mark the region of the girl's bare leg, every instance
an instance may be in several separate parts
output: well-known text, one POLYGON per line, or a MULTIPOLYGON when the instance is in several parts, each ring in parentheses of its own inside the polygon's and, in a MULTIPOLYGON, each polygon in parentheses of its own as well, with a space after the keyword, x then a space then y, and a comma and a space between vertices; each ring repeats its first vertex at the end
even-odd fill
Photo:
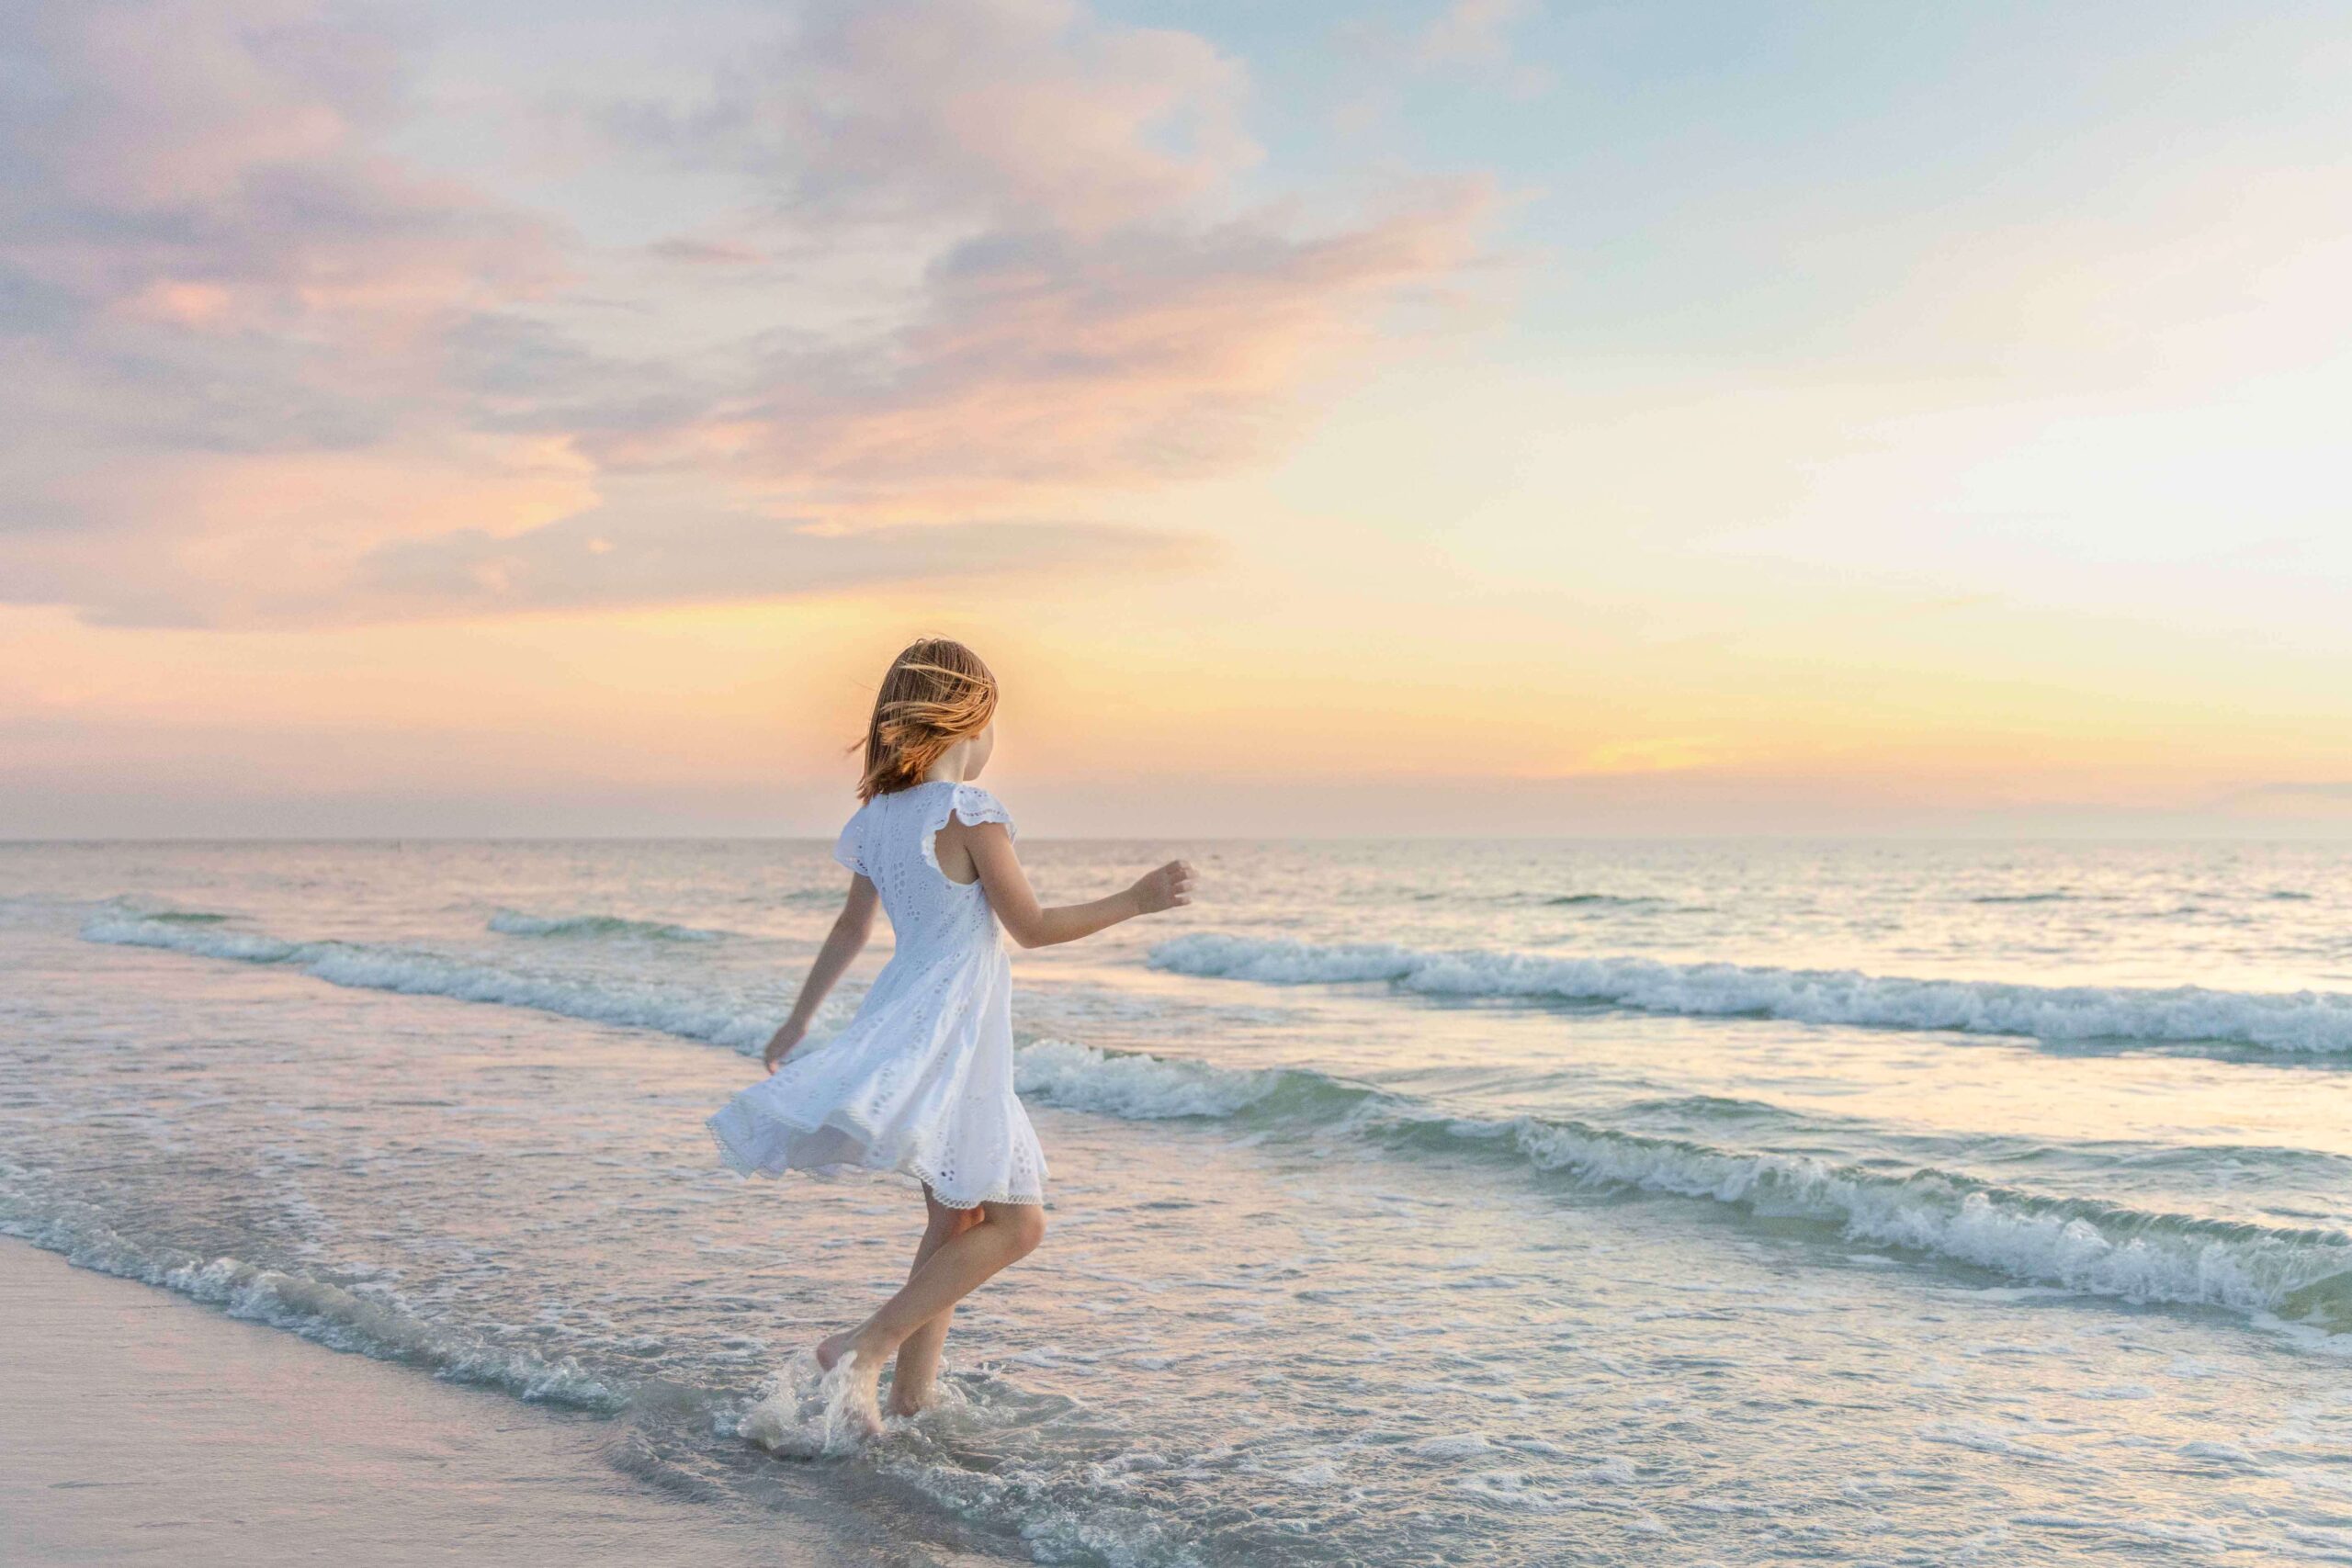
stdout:
MULTIPOLYGON (((913 1416, 929 1404, 943 1349, 955 1310, 952 1305, 916 1328, 898 1348, 889 1407, 892 1415, 913 1416)), ((956 1209, 939 1203, 926 1189, 929 1220, 910 1274, 910 1280, 947 1239, 983 1221, 980 1208, 956 1209)))
MULTIPOLYGON (((960 1210, 939 1202, 927 1185, 923 1188, 927 1211, 926 1229, 920 1240, 910 1272, 910 1280, 943 1243, 964 1229, 982 1222, 985 1213, 978 1206, 960 1210)), ((933 1324, 927 1324, 899 1348, 900 1375, 894 1378, 894 1390, 910 1385, 905 1373, 910 1368, 909 1356, 928 1335, 933 1341, 931 1353, 934 1359, 953 1312, 952 1307, 933 1324)), ((825 1337, 814 1348, 820 1368, 829 1371, 854 1339, 859 1328, 854 1327, 825 1337)))
MULTIPOLYGON (((870 1429, 879 1429, 879 1412, 875 1400, 880 1367, 925 1325, 939 1319, 938 1336, 944 1337, 947 1314, 957 1302, 1010 1263, 1034 1250, 1044 1235, 1043 1208, 1033 1204, 985 1203, 979 1206, 982 1218, 953 1232, 916 1266, 907 1283, 854 1331, 832 1337, 818 1348, 820 1362, 854 1349, 851 1374, 859 1385, 863 1413, 870 1429)), ((930 1354, 935 1365, 936 1346, 930 1354)))

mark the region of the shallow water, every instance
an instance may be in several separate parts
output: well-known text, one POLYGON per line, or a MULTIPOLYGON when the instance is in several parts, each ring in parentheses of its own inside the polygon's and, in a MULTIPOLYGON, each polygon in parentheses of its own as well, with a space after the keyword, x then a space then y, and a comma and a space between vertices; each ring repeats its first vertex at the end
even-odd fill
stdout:
MULTIPOLYGON (((1023 844, 1045 895, 1083 899, 1182 849, 1204 874, 1198 905, 1073 948, 1014 954, 1023 1088, 1054 1166, 1048 1243, 958 1314, 945 1408, 851 1458, 775 1459, 826 1446, 795 1384, 794 1351, 896 1286, 921 1224, 919 1194, 888 1176, 744 1181, 719 1168, 700 1121, 746 1079, 835 907, 842 875, 820 843, 0 847, 0 1225, 74 1257, 345 1348, 605 1417, 616 1463, 677 1495, 863 1518, 896 1540, 1017 1560, 1110 1563, 2352 1561, 2352 855, 2320 846, 1023 844)), ((872 953, 828 1013, 846 1017, 872 953)))

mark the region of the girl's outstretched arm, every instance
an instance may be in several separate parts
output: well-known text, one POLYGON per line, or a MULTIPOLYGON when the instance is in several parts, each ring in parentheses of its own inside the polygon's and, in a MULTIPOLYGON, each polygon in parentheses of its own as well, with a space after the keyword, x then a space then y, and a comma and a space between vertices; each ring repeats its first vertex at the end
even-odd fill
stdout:
POLYGON ((872 880, 861 874, 854 876, 845 903, 816 956, 787 1018, 767 1044, 763 1057, 771 1073, 805 1036, 812 1017, 835 983, 868 942, 879 899, 872 880))
POLYGON ((1040 905, 1004 825, 985 822, 967 828, 966 844, 995 915, 1007 932, 1024 949, 1076 941, 1124 920, 1190 903, 1193 882, 1193 870, 1185 861, 1172 861, 1149 873, 1125 890, 1087 903, 1046 908, 1040 905))

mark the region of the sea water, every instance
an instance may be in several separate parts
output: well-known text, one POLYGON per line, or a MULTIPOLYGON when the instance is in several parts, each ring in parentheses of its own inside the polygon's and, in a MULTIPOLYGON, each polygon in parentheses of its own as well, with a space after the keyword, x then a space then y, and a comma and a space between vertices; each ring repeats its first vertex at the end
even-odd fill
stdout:
MULTIPOLYGON (((1179 852, 1200 870, 1196 904, 1068 948, 1014 953, 1020 1082, 1052 1164, 1047 1241, 958 1311, 938 1409, 861 1448, 831 1423, 804 1349, 902 1281, 922 1220, 919 1190, 888 1174, 741 1179, 720 1168, 702 1120, 747 1081, 838 905, 846 877, 819 842, 17 845, 0 848, 0 1230, 293 1334, 601 1419, 610 1461, 644 1483, 728 1509, 795 1511, 926 1560, 1139 1564, 2352 1562, 2352 850, 2319 845, 1440 842, 1124 843, 1031 840, 1023 853, 1047 900, 1092 898, 1179 852)), ((819 1020, 837 1026, 887 951, 887 928, 819 1020)))

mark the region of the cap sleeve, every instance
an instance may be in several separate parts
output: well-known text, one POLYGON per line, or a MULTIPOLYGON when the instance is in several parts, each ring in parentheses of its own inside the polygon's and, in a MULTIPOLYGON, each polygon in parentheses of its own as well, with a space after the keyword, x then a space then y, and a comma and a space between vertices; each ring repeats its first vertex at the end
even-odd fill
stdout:
POLYGON ((862 840, 868 818, 867 807, 862 805, 841 830, 833 849, 833 857, 843 866, 859 874, 868 874, 862 858, 862 840))
POLYGON ((967 783, 958 783, 954 793, 954 814, 968 825, 992 822, 1005 825, 1009 835, 1017 839, 1017 830, 1007 809, 994 795, 982 787, 967 783))

